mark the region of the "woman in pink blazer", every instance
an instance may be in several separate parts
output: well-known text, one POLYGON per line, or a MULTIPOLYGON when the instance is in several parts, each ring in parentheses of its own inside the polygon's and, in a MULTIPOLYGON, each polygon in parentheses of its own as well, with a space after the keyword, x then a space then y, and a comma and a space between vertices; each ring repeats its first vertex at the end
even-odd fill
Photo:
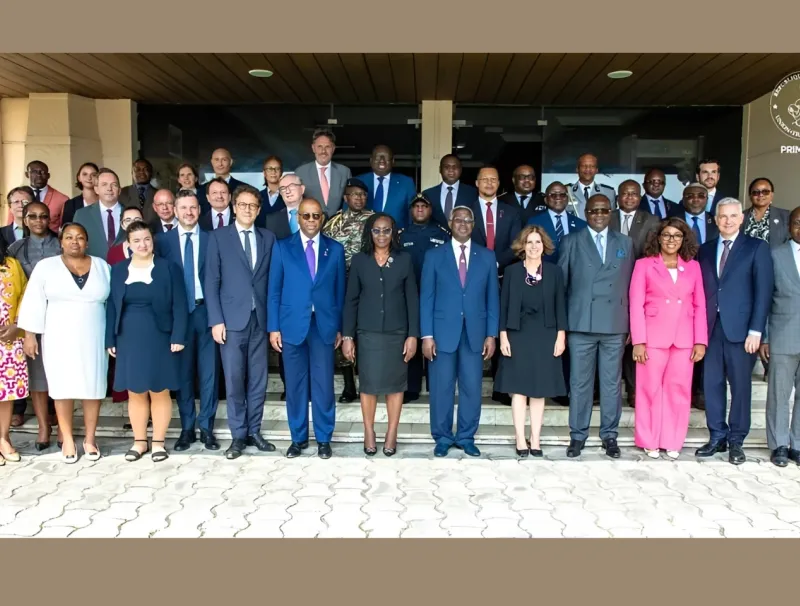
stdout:
POLYGON ((631 341, 633 345, 633 358, 636 363, 635 442, 650 458, 659 458, 659 449, 665 449, 670 458, 677 459, 687 436, 690 411, 693 365, 704 357, 708 342, 705 298, 700 265, 693 259, 698 248, 694 235, 686 223, 677 217, 661 221, 659 228, 649 234, 645 250, 645 257, 636 261, 629 290, 631 341))

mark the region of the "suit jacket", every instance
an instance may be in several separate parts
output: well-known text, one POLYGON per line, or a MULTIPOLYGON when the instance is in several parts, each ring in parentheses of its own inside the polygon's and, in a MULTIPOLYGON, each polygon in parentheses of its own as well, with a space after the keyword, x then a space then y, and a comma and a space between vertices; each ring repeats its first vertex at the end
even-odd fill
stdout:
POLYGON ((458 351, 462 328, 466 331, 469 346, 473 353, 481 353, 486 337, 497 337, 499 328, 499 283, 494 252, 472 241, 470 245, 470 256, 465 287, 461 285, 454 249, 450 243, 428 250, 423 264, 420 303, 421 332, 423 337, 433 337, 438 350, 447 353, 458 351))
MULTIPOLYGON (((203 185, 197 184, 197 195, 200 205, 201 213, 209 212, 211 208, 207 198, 207 183, 201 184, 203 185)), ((231 175, 228 181, 229 191, 231 195, 231 206, 233 206, 233 194, 237 187, 241 185, 245 185, 245 183, 236 179, 231 175)))
POLYGON ((772 297, 774 278, 772 260, 769 248, 765 241, 739 234, 732 245, 721 279, 717 272, 717 250, 719 238, 711 239, 701 246, 697 258, 700 263, 703 275, 709 337, 712 333, 718 314, 726 337, 732 343, 744 343, 750 330, 764 334, 772 297))
POLYGON ((610 334, 623 334, 629 332, 629 287, 634 264, 633 243, 630 237, 608 230, 605 245, 605 262, 601 262, 590 227, 566 235, 561 242, 558 263, 563 272, 567 294, 567 308, 568 330, 575 332, 610 334))
MULTIPOLYGON (((499 263, 498 272, 501 276, 506 266, 516 261, 517 257, 512 250, 511 246, 522 228, 521 214, 519 207, 506 204, 498 201, 493 207, 495 227, 495 244, 494 249, 497 261, 499 263)), ((486 230, 479 199, 473 200, 472 209, 474 213, 475 223, 472 235, 472 241, 483 247, 487 247, 486 230)))
MULTIPOLYGON (((443 182, 438 185, 424 190, 423 195, 431 202, 432 208, 432 220, 445 228, 449 229, 449 217, 445 216, 444 208, 442 202, 442 190, 447 187, 443 182)), ((453 206, 467 206, 472 207, 472 203, 477 199, 478 193, 476 188, 461 181, 458 185, 458 190, 453 206)))
MULTIPOLYGON (((770 215, 769 222, 769 245, 772 249, 780 247, 790 239, 789 225, 790 211, 772 205, 769 210, 770 215)), ((744 220, 739 233, 744 234, 746 229, 752 221, 753 209, 752 207, 744 211, 744 220)))
POLYGON ((798 246, 793 240, 771 250, 774 273, 774 287, 772 295, 767 332, 764 339, 770 346, 770 354, 800 355, 800 308, 797 303, 800 299, 800 278, 792 249, 798 246))
MULTIPOLYGON (((104 208, 100 201, 90 206, 79 209, 75 214, 74 222, 81 224, 87 231, 89 237, 87 254, 99 257, 106 261, 109 249, 104 219, 101 214, 101 209, 104 208)), ((118 244, 126 239, 127 234, 120 226, 117 235, 113 244, 118 244)))
MULTIPOLYGON (((48 190, 42 202, 48 207, 50 218, 50 229, 57 234, 61 225, 65 222, 63 218, 64 208, 68 200, 67 196, 54 188, 48 184, 48 190)), ((13 223, 13 215, 9 209, 7 223, 9 224, 13 223)))
POLYGON ((343 199, 346 183, 351 177, 351 172, 348 167, 334 162, 330 162, 329 187, 329 194, 327 202, 323 198, 319 175, 315 161, 298 166, 295 172, 302 181, 305 187, 304 197, 315 199, 323 205, 326 215, 330 217, 341 209, 344 203, 343 199))
MULTIPOLYGON (((651 214, 653 214, 648 200, 646 195, 642 195, 640 203, 639 210, 651 214)), ((674 210, 679 204, 666 198, 662 196, 666 211, 666 216, 670 216, 670 212, 674 210)))
POLYGON ((269 268, 274 251, 275 237, 271 232, 254 226, 252 230, 255 241, 256 264, 254 270, 248 263, 235 222, 228 226, 209 232, 205 262, 205 280, 203 284, 204 297, 208 315, 210 327, 220 324, 225 324, 227 330, 240 331, 246 329, 254 301, 258 323, 261 330, 267 331, 267 291, 269 268))
POLYGON ((385 333, 401 330, 411 337, 419 337, 419 295, 411 255, 399 249, 390 255, 391 262, 381 269, 372 255, 358 253, 353 256, 349 270, 343 316, 342 336, 356 337, 357 330, 385 333))
MULTIPOLYGON (((381 211, 390 215, 394 218, 398 228, 404 228, 408 224, 410 205, 411 200, 416 196, 417 191, 413 180, 407 176, 397 173, 390 173, 385 206, 381 209, 376 209, 374 198, 375 191, 374 173, 370 172, 357 177, 368 187, 368 197, 367 208, 376 212, 381 211)), ((387 186, 384 180, 384 192, 387 186)))
MULTIPOLYGON (((554 263, 558 262, 560 244, 558 240, 554 223, 548 211, 546 210, 532 216, 527 223, 529 225, 538 225, 544 228, 551 240, 555 249, 553 253, 549 255, 545 255, 544 260, 554 263)), ((578 231, 588 227, 587 223, 573 214, 566 211, 563 218, 570 233, 578 231)))
POLYGON ((660 255, 640 259, 635 263, 629 291, 630 311, 630 331, 632 345, 640 344, 659 349, 668 349, 673 346, 684 349, 690 349, 697 344, 707 345, 708 341, 702 273, 698 262, 694 260, 687 262, 678 257, 678 279, 674 282, 660 255))
MULTIPOLYGON (((159 331, 170 334, 170 344, 185 345, 186 341, 188 321, 188 312, 185 288, 181 269, 171 261, 155 256, 151 286, 159 295, 152 300, 155 321, 159 331)), ((106 307, 106 348, 116 347, 116 338, 119 333, 120 322, 124 311, 124 297, 127 287, 125 283, 132 259, 127 259, 111 267, 111 288, 106 307)), ((141 352, 144 356, 147 352, 141 352)))
MULTIPOLYGON (((526 271, 523 262, 517 262, 507 267, 503 282, 501 295, 499 328, 501 332, 509 330, 519 330, 522 316, 522 294, 525 288, 531 288, 525 283, 526 271)), ((542 280, 537 287, 543 290, 543 304, 544 326, 558 330, 567 330, 567 322, 563 276, 560 270, 553 264, 543 263, 542 270, 542 280)))
POLYGON ((153 205, 154 195, 158 190, 148 183, 145 190, 145 200, 144 204, 140 203, 138 189, 135 184, 124 187, 120 192, 119 203, 126 208, 138 208, 142 211, 144 221, 149 224, 158 219, 158 215, 155 212, 153 205))
POLYGON ((343 246, 335 240, 320 233, 317 267, 313 281, 309 272, 300 231, 290 237, 277 241, 270 266, 268 312, 268 332, 280 332, 282 341, 294 345, 301 345, 306 339, 312 322, 312 305, 317 327, 323 342, 332 346, 342 329, 342 313, 345 295, 345 259, 343 246))
POLYGON ((264 219, 264 227, 273 233, 278 240, 287 238, 293 235, 289 224, 288 211, 285 206, 281 211, 268 214, 264 219))
MULTIPOLYGON (((198 221, 201 229, 208 232, 213 231, 217 222, 216 213, 209 205, 208 211, 202 211, 198 221)), ((230 205, 229 223, 228 225, 232 224, 235 220, 235 215, 233 207, 230 205)), ((258 225, 258 217, 255 223, 257 227, 263 227, 263 225, 258 225)))
MULTIPOLYGON (((84 208, 83 195, 79 194, 78 196, 70 199, 65 203, 62 214, 62 219, 61 224, 73 222, 75 214, 79 209, 84 208)), ((51 230, 52 229, 52 222, 51 225, 51 230)), ((57 232, 59 230, 53 230, 57 232)))
POLYGON ((535 215, 547 209, 544 197, 541 192, 533 192, 527 201, 527 206, 523 208, 520 204, 514 191, 513 190, 498 197, 498 200, 507 204, 518 207, 521 216, 523 225, 527 224, 528 220, 535 215))
MULTIPOLYGON (((171 231, 162 233, 156 236, 155 241, 155 252, 160 256, 174 263, 183 271, 184 264, 182 256, 182 249, 184 248, 186 238, 181 238, 179 232, 178 228, 173 228, 171 231)), ((198 255, 198 267, 195 268, 201 285, 205 285, 206 269, 206 256, 208 247, 209 233, 201 228, 197 239, 193 238, 192 246, 199 246, 198 255)), ((199 293, 195 293, 198 299, 202 298, 199 293)))
POLYGON ((0 237, 2 237, 7 247, 14 243, 17 239, 14 230, 14 226, 13 222, 9 224, 0 228, 0 237))
MULTIPOLYGON (((654 230, 658 229, 660 222, 658 218, 648 212, 639 209, 635 212, 630 226, 628 235, 633 241, 635 259, 639 259, 644 255, 644 251, 649 233, 654 230)), ((610 229, 621 233, 622 221, 619 209, 615 209, 612 213, 609 228, 610 229)))
MULTIPOLYGON (((719 231, 714 217, 711 213, 705 212, 706 238, 706 242, 719 236, 719 231)), ((669 216, 679 218, 686 222, 686 211, 682 204, 677 204, 670 212, 669 216)), ((692 226, 691 222, 687 222, 687 223, 691 229, 692 226)), ((699 245, 704 243, 698 242, 699 245)))
POLYGON ((274 205, 270 205, 268 190, 269 189, 265 188, 260 191, 261 199, 261 209, 255 223, 259 227, 264 227, 265 219, 267 215, 278 211, 287 207, 279 192, 274 205))

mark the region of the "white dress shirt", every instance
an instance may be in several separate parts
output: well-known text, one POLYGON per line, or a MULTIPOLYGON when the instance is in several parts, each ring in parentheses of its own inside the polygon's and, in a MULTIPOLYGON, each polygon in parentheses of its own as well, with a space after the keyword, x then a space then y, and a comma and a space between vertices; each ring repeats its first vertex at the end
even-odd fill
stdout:
POLYGON ((182 226, 178 225, 179 245, 182 263, 185 265, 185 249, 187 237, 186 234, 188 233, 192 234, 191 238, 193 249, 194 277, 195 299, 204 299, 202 287, 199 275, 199 268, 200 230, 197 223, 192 230, 185 230, 182 226))
MULTIPOLYGON (((460 264, 461 250, 462 243, 461 245, 455 238, 451 238, 451 244, 455 255, 456 263, 457 268, 460 264)), ((471 239, 463 243, 465 247, 464 251, 466 262, 467 270, 469 267, 470 259, 471 243, 471 239)))
POLYGON ((277 201, 278 197, 280 194, 278 190, 274 192, 269 192, 268 188, 267 191, 268 199, 270 206, 274 206, 277 201))
POLYGON ((166 232, 169 231, 166 226, 168 225, 172 225, 172 229, 176 228, 179 224, 179 223, 176 217, 173 217, 173 218, 171 222, 166 222, 160 219, 161 226, 162 232, 166 232))
POLYGON ((559 215, 561 217, 561 221, 565 235, 569 233, 569 223, 568 225, 569 216, 566 210, 563 211, 559 214, 555 213, 552 209, 548 208, 548 212, 550 216, 554 229, 557 224, 559 215))
MULTIPOLYGON (((492 205, 493 222, 494 224, 495 234, 497 233, 498 217, 498 206, 497 197, 489 201, 492 205)), ((486 228, 487 223, 486 216, 487 218, 487 201, 479 196, 478 199, 480 209, 483 221, 484 228, 486 228)))
POLYGON ((105 235, 108 236, 107 224, 108 210, 112 211, 111 215, 114 223, 114 235, 115 239, 120 228, 120 224, 122 209, 123 211, 122 205, 117 202, 110 208, 106 207, 102 202, 98 201, 98 207, 100 211, 102 227, 105 235))
POLYGON ((252 226, 247 230, 237 222, 235 224, 243 250, 245 250, 245 236, 244 231, 250 231, 249 237, 252 256, 252 269, 255 268, 257 261, 257 243, 255 235, 255 226, 252 226))
MULTIPOLYGON (((449 185, 444 182, 441 183, 440 198, 441 207, 444 212, 446 208, 446 199, 448 192, 448 188, 452 186, 453 209, 457 206, 456 199, 457 201, 458 190, 460 183, 458 181, 453 184, 449 185)), ((449 221, 449 217, 445 218, 449 221)))
POLYGON ((714 190, 708 190, 708 196, 706 208, 706 212, 711 212, 712 206, 715 200, 714 200, 716 193, 716 188, 712 189, 714 190))
POLYGON ((219 211, 212 209, 210 214, 212 225, 212 229, 218 229, 219 214, 222 214, 223 226, 229 226, 231 219, 231 212, 230 207, 226 207, 223 211, 219 211))
MULTIPOLYGON (((39 201, 44 202, 45 199, 49 190, 49 186, 45 185, 44 187, 40 189, 39 197, 39 201)), ((36 198, 36 190, 35 190, 32 185, 31 187, 34 191, 34 198, 36 198)))
POLYGON ((15 240, 15 241, 23 239, 24 235, 23 226, 19 225, 15 222, 13 225, 13 229, 15 240))
MULTIPOLYGON (((315 266, 314 271, 316 276, 318 269, 319 250, 320 240, 320 234, 318 233, 313 239, 309 238, 304 234, 300 231, 301 237, 301 241, 303 248, 303 253, 305 258, 305 251, 309 241, 313 241, 312 249, 314 252, 315 262, 315 266)), ((315 307, 312 303, 312 314, 315 310, 315 307)))
POLYGON ((603 254, 602 263, 605 263, 608 256, 608 226, 602 232, 597 232, 590 227, 586 229, 588 229, 592 239, 593 244, 597 249, 597 236, 600 235, 600 242, 602 246, 603 254))
MULTIPOLYGON (((386 204, 387 199, 388 201, 389 185, 391 176, 391 172, 384 177, 382 182, 383 186, 384 195, 382 203, 380 208, 384 211, 386 204)), ((379 184, 379 178, 377 174, 373 173, 373 182, 374 180, 373 192, 376 192, 379 184)))

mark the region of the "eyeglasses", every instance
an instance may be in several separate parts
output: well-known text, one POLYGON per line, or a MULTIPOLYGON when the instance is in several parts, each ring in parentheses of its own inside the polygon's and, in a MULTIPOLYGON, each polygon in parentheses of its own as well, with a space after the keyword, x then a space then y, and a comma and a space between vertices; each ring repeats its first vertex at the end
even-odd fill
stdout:
POLYGON ((271 167, 269 166, 264 168, 264 170, 268 172, 279 172, 281 171, 281 167, 271 167))
POLYGON ((386 228, 372 228, 370 232, 374 235, 391 235, 392 233, 392 228, 388 227, 386 228))
POLYGON ((260 206, 258 203, 249 203, 237 202, 236 207, 239 209, 244 210, 257 211, 260 206))
POLYGON ((474 220, 470 218, 455 218, 451 221, 456 224, 470 225, 474 223, 474 220))
POLYGON ((756 197, 757 196, 766 196, 772 193, 772 191, 768 189, 763 189, 759 190, 753 190, 750 192, 750 196, 756 197))
POLYGON ((27 218, 31 220, 47 220, 50 218, 49 214, 29 214, 28 213, 27 218))
POLYGON ((301 185, 296 183, 291 183, 290 185, 284 186, 279 187, 278 191, 281 193, 285 193, 289 191, 291 189, 297 187, 301 187, 301 185))
POLYGON ((683 234, 663 233, 659 234, 659 236, 662 240, 669 241, 679 241, 683 239, 683 234))
POLYGON ((563 199, 567 197, 567 193, 550 193, 546 196, 555 199, 563 199))
POLYGON ((154 206, 160 208, 165 208, 174 206, 174 202, 154 202, 154 206))
POLYGON ((611 210, 608 208, 593 208, 595 209, 590 209, 586 211, 587 214, 592 215, 606 215, 610 214, 611 210))
POLYGON ((321 219, 323 215, 320 213, 303 213, 299 215, 302 219, 307 221, 312 219, 313 217, 313 220, 317 221, 321 219))

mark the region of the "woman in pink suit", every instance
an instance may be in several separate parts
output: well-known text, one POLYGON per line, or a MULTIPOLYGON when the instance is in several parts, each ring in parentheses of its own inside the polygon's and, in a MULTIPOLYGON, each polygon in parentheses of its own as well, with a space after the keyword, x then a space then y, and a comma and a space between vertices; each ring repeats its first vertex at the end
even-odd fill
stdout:
POLYGON ((686 223, 677 217, 661 221, 659 228, 648 235, 644 258, 636 261, 629 290, 631 341, 634 345, 632 358, 636 361, 635 443, 651 458, 659 458, 659 449, 665 449, 670 458, 677 459, 685 442, 690 412, 693 365, 704 357, 708 341, 705 297, 700 266, 693 258, 698 248, 694 235, 686 223))

